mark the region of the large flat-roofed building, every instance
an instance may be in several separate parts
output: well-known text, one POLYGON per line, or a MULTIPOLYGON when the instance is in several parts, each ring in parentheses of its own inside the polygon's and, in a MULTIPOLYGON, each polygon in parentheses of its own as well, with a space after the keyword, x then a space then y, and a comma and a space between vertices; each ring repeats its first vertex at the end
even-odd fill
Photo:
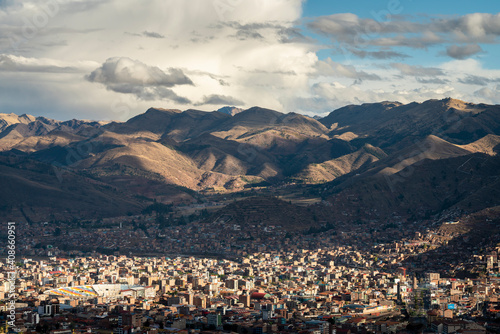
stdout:
POLYGON ((50 290, 44 292, 44 294, 64 297, 84 299, 87 298, 93 298, 99 296, 95 290, 94 290, 92 285, 87 285, 83 286, 64 287, 50 290))
POLYGON ((155 297, 156 293, 154 287, 150 286, 134 286, 119 284, 98 284, 94 285, 77 286, 67 287, 63 287, 46 291, 43 294, 78 299, 88 299, 98 297, 122 297, 126 296, 150 298, 155 297))

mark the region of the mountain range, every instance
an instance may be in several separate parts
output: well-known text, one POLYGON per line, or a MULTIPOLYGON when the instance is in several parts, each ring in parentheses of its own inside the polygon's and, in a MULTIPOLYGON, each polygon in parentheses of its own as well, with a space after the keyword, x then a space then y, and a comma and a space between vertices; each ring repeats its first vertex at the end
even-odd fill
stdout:
POLYGON ((478 210, 499 205, 500 105, 473 104, 453 99, 444 99, 413 103, 384 102, 345 106, 320 119, 294 113, 285 113, 258 107, 243 110, 229 106, 213 112, 152 108, 124 122, 103 122, 79 120, 61 121, 27 115, 0 114, 0 145, 1 213, 7 218, 48 219, 113 216, 137 213, 154 200, 166 203, 191 203, 210 193, 233 193, 251 189, 263 189, 294 185, 300 186, 301 192, 315 194, 323 199, 324 205, 318 208, 322 217, 382 218, 397 215, 416 219, 444 212, 478 210))

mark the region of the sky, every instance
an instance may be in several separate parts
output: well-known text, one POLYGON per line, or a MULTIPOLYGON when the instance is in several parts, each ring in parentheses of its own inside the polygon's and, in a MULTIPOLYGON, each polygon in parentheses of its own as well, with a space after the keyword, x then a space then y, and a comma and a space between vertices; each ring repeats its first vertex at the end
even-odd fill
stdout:
POLYGON ((123 0, 0 0, 0 113, 28 114, 58 119, 126 120, 153 107, 186 110, 191 108, 209 111, 226 106, 245 108, 260 106, 284 112, 296 112, 309 115, 323 115, 344 105, 389 101, 409 102, 450 97, 476 103, 500 104, 500 15, 495 1, 365 0, 346 1, 320 0, 154 0, 143 1, 123 0))

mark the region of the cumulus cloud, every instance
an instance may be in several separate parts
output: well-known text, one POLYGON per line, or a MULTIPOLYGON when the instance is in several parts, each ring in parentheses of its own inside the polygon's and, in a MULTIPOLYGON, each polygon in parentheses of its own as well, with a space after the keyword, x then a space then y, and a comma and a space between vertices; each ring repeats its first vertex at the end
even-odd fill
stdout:
POLYGON ((421 33, 421 35, 414 37, 412 35, 408 36, 404 35, 399 35, 392 37, 387 37, 375 38, 371 40, 367 39, 361 41, 361 45, 365 44, 370 45, 381 47, 407 47, 417 49, 425 49, 431 46, 441 44, 446 41, 443 37, 431 31, 426 31, 421 33))
POLYGON ((282 111, 326 110, 336 103, 362 103, 381 99, 409 101, 429 97, 444 97, 449 95, 469 101, 480 100, 480 95, 474 95, 475 89, 485 87, 495 90, 491 82, 486 86, 472 86, 471 74, 487 78, 500 77, 499 73, 493 73, 494 64, 484 68, 488 58, 455 60, 475 50, 464 46, 476 44, 488 52, 492 43, 498 43, 498 15, 481 14, 455 17, 395 16, 379 20, 359 17, 353 14, 341 14, 308 19, 302 17, 303 0, 223 0, 219 1, 193 0, 149 0, 147 6, 138 6, 135 0, 58 0, 60 10, 26 34, 28 24, 34 24, 32 18, 44 16, 46 2, 40 0, 10 1, 8 8, 0 7, 0 49, 4 55, 0 62, 0 110, 30 113, 28 102, 38 111, 59 112, 62 117, 92 118, 126 119, 125 113, 114 113, 116 104, 125 103, 128 107, 128 116, 142 112, 152 105, 180 109, 190 102, 198 105, 216 103, 247 106, 258 105, 282 111), (422 53, 436 55, 438 46, 444 53, 449 46, 449 62, 426 67, 418 66, 422 53), (345 50, 344 58, 323 59, 327 48, 334 51, 345 50), (329 85, 336 102, 321 93, 320 84, 339 84, 334 87, 329 85), (12 93, 26 88, 30 90, 20 108, 19 95, 12 93), (412 55, 412 65, 391 67, 390 62, 402 63, 412 55), (315 32, 329 37, 330 41, 312 39, 311 29, 315 32), (444 96, 436 89, 450 86, 457 90, 444 96), (421 48, 415 53, 407 52, 400 47, 421 48), (108 58, 114 55, 125 56, 129 58, 108 58), (423 86, 430 91, 419 91, 423 86))
POLYGON ((245 105, 243 104, 245 103, 240 100, 230 96, 214 94, 210 94, 212 95, 204 96, 202 100, 195 105, 229 105, 238 106, 245 105))
POLYGON ((500 78, 490 78, 476 75, 472 75, 468 74, 465 78, 460 78, 458 81, 464 84, 485 86, 493 82, 500 82, 500 78))
POLYGON ((165 36, 156 32, 144 31, 142 34, 147 37, 156 38, 165 38, 165 36))
POLYGON ((120 93, 133 94, 139 98, 145 100, 168 99, 183 104, 190 103, 189 99, 181 97, 176 94, 169 88, 178 85, 193 85, 193 82, 179 69, 171 68, 166 72, 157 67, 147 65, 139 61, 124 57, 108 58, 101 66, 90 73, 86 78, 90 82, 102 83, 110 90, 120 93))
POLYGON ((444 73, 441 69, 433 67, 427 67, 412 65, 401 63, 393 63, 390 65, 394 68, 399 70, 401 75, 405 75, 418 77, 427 76, 440 76, 444 75, 444 73))
POLYGON ((400 16, 393 16, 391 20, 379 21, 372 19, 361 18, 354 14, 349 13, 345 14, 337 14, 318 17, 308 24, 310 28, 318 32, 343 41, 354 41, 358 38, 365 38, 371 40, 377 40, 379 36, 394 34, 402 34, 408 36, 411 34, 419 34, 433 32, 447 34, 456 40, 464 42, 490 42, 500 36, 500 14, 476 13, 466 15, 458 17, 443 17, 437 18, 429 17, 425 20, 416 21, 400 16))
POLYGON ((396 33, 402 34, 413 33, 417 33, 423 28, 420 23, 409 21, 403 21, 393 20, 380 22, 376 20, 372 19, 361 18, 354 14, 350 13, 342 13, 318 17, 308 24, 309 28, 321 34, 331 37, 332 39, 354 45, 360 43, 373 44, 374 41, 378 41, 380 36, 396 33))
POLYGON ((400 52, 390 51, 369 51, 351 48, 349 51, 358 57, 363 58, 370 58, 382 60, 389 59, 400 59, 409 58, 410 56, 406 54, 400 52))
POLYGON ((141 33, 137 33, 125 32, 125 34, 133 36, 144 37, 160 39, 164 39, 165 37, 165 36, 157 32, 149 31, 144 31, 141 33))
POLYGON ((382 80, 378 75, 361 71, 356 70, 355 66, 349 65, 344 65, 333 61, 328 57, 325 61, 318 61, 315 67, 317 76, 322 76, 345 77, 360 80, 382 80))
POLYGON ((11 55, 4 54, 0 54, 0 71, 13 72, 52 73, 77 73, 88 69, 92 66, 96 66, 94 62, 84 62, 70 63, 53 59, 41 58, 34 58, 11 55))
POLYGON ((236 35, 233 36, 240 40, 255 39, 261 39, 265 38, 258 32, 249 30, 238 30, 236 34, 236 35))
POLYGON ((446 54, 453 58, 462 59, 482 51, 477 43, 498 43, 500 35, 500 14, 475 13, 457 17, 442 17, 438 18, 430 17, 416 19, 412 17, 394 16, 389 20, 376 20, 372 18, 361 18, 354 14, 346 13, 317 17, 307 24, 310 29, 320 34, 330 37, 334 42, 357 48, 375 46, 392 48, 397 47, 420 48, 424 49, 435 45, 451 43, 464 43, 468 45, 460 46, 452 45, 447 48, 446 54))
POLYGON ((230 85, 226 80, 230 78, 227 76, 222 75, 218 75, 213 73, 197 70, 183 69, 183 71, 186 75, 202 77, 207 77, 217 82, 219 85, 224 86, 230 86, 230 85))
POLYGON ((113 86, 112 90, 119 93, 130 94, 137 96, 137 98, 147 101, 163 100, 166 99, 182 105, 190 104, 192 102, 188 99, 180 96, 176 94, 173 90, 163 87, 150 87, 138 86, 130 84, 119 84, 113 86))
POLYGON ((462 97, 450 86, 445 86, 434 88, 422 87, 413 89, 391 90, 388 86, 388 89, 378 89, 376 90, 359 88, 359 86, 345 86, 338 82, 331 83, 317 83, 312 86, 313 97, 300 97, 294 102, 304 110, 319 111, 323 112, 341 107, 350 104, 354 104, 371 103, 383 101, 398 101, 404 103, 408 103, 414 101, 422 101, 435 98, 439 99, 447 96, 462 97))
POLYGON ((484 87, 474 92, 474 95, 482 99, 487 99, 490 101, 496 101, 500 100, 500 85, 497 85, 495 89, 492 89, 488 87, 484 87))
POLYGON ((191 80, 179 69, 170 68, 167 73, 157 67, 147 65, 139 61, 124 57, 114 57, 106 60, 102 65, 87 76, 88 81, 102 83, 108 86, 116 84, 125 84, 149 86, 159 86, 172 87, 176 85, 193 84, 191 80))
POLYGON ((59 64, 53 62, 41 61, 36 61, 38 60, 28 58, 2 54, 0 57, 0 71, 21 72, 46 72, 54 73, 75 72, 76 68, 69 66, 62 66, 59 64))
POLYGON ((311 43, 309 44, 315 43, 313 39, 304 35, 301 30, 295 27, 285 27, 287 28, 282 28, 278 30, 278 34, 281 38, 279 39, 281 43, 311 43))
POLYGON ((446 50, 446 54, 451 57, 457 59, 465 59, 469 57, 478 53, 483 52, 482 48, 477 44, 469 44, 461 46, 457 45, 452 45, 447 47, 446 50))
POLYGON ((451 81, 447 79, 435 78, 426 78, 418 77, 416 78, 417 82, 425 84, 446 84, 450 82, 451 81))
POLYGON ((220 22, 217 26, 218 28, 229 27, 235 30, 235 34, 230 36, 241 40, 252 39, 262 39, 265 37, 260 33, 264 30, 271 29, 275 30, 277 28, 274 24, 266 23, 254 23, 242 24, 238 22, 220 22))
POLYGON ((291 22, 285 22, 281 24, 273 22, 255 22, 243 24, 239 22, 232 21, 230 22, 220 22, 215 25, 214 28, 221 30, 229 27, 233 32, 228 36, 241 40, 253 40, 251 39, 263 40, 268 39, 282 43, 313 43, 313 41, 310 37, 306 37, 299 28, 291 26, 291 22))
POLYGON ((487 43, 492 42, 500 36, 500 13, 496 14, 482 13, 472 13, 461 17, 447 20, 445 19, 436 21, 433 26, 444 32, 452 32, 458 41, 465 42, 483 42, 487 43))
MULTIPOLYGON (((79 96, 51 110, 70 110, 84 117, 96 106, 102 107, 101 117, 125 120, 126 116, 112 113, 115 104, 125 100, 130 113, 140 113, 152 105, 173 108, 181 108, 190 101, 203 102, 214 102, 213 93, 253 105, 261 104, 267 107, 283 110, 282 106, 288 95, 307 89, 307 76, 317 58, 311 50, 317 47, 308 44, 294 23, 301 18, 303 0, 248 0, 242 1, 170 0, 149 0, 147 6, 138 6, 134 0, 94 0, 95 6, 79 6, 85 12, 79 12, 76 5, 71 8, 63 5, 72 1, 62 0, 58 11, 26 38, 19 23, 44 13, 43 3, 38 0, 27 0, 4 11, 1 7, 0 50, 11 47, 10 35, 24 40, 16 48, 16 53, 28 57, 45 57, 60 60, 72 67, 80 60, 92 61, 93 65, 80 72, 57 77, 45 78, 47 82, 34 80, 35 72, 16 76, 18 87, 24 87, 30 82, 38 82, 33 88, 40 94, 31 94, 29 100, 37 107, 48 100, 40 100, 45 91, 58 91, 61 101, 67 96, 79 96), (110 49, 114 54, 129 57, 118 62, 103 61, 111 56, 110 49), (297 70, 300 74, 290 79, 283 76, 283 72, 297 70), (239 34, 241 38, 227 38, 236 35, 240 31, 248 31, 250 35, 239 34), (251 38, 252 31, 259 33, 264 38, 251 38), (116 66, 129 62, 121 71, 116 66), (226 26, 220 22, 236 22, 226 26), (64 39, 65 43, 56 43, 64 39)), ((0 104, 0 109, 12 111, 20 110, 5 99, 0 104)), ((8 82, 10 72, 0 70, 0 81, 8 82)), ((23 108, 22 112, 31 112, 23 108)))

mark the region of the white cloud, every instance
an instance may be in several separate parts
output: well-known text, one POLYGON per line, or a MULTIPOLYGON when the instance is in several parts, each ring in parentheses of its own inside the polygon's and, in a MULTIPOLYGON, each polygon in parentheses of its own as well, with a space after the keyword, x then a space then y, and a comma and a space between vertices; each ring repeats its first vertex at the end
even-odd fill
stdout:
POLYGON ((386 100, 407 103, 414 101, 420 102, 430 99, 440 99, 451 97, 475 103, 483 103, 496 104, 500 103, 500 96, 498 92, 500 88, 500 70, 494 70, 483 68, 480 61, 473 59, 455 60, 429 67, 418 66, 398 63, 388 68, 374 69, 370 72, 383 77, 397 77, 397 80, 367 81, 355 85, 347 79, 338 79, 334 82, 322 80, 313 83, 311 90, 297 96, 289 103, 305 113, 323 113, 350 104, 358 104, 372 102, 378 102, 386 100), (480 89, 476 89, 478 84, 486 85, 480 89), (478 73, 477 77, 469 74, 469 73, 478 73))
POLYGON ((328 57, 325 61, 318 61, 316 65, 317 74, 320 76, 346 77, 361 80, 382 80, 379 76, 375 74, 357 70, 354 66, 350 65, 344 65, 333 61, 328 57))
POLYGON ((195 105, 204 105, 225 106, 239 106, 244 105, 244 102, 233 97, 229 96, 213 94, 208 96, 204 96, 202 100, 195 105))
POLYGON ((482 48, 477 44, 470 44, 461 46, 457 45, 454 45, 448 46, 446 50, 446 54, 451 57, 457 59, 465 59, 473 55, 483 52, 482 48))
POLYGON ((406 75, 418 77, 427 76, 433 77, 445 75, 441 69, 433 67, 428 67, 418 66, 401 63, 394 63, 390 65, 393 66, 391 67, 398 69, 400 71, 401 75, 406 75))
POLYGON ((149 66, 139 61, 124 57, 108 58, 102 65, 87 76, 87 79, 92 82, 99 82, 111 87, 114 85, 126 84, 146 86, 159 86, 172 87, 177 85, 192 84, 192 81, 179 69, 169 68, 168 73, 157 67, 149 66))
POLYGON ((461 78, 469 75, 473 75, 492 78, 490 79, 500 78, 500 69, 488 68, 483 67, 482 62, 476 59, 468 58, 470 59, 458 60, 452 60, 444 63, 439 66, 442 70, 451 75, 456 76, 461 78))
POLYGON ((500 34, 500 13, 496 14, 482 13, 472 13, 455 19, 439 21, 435 26, 439 26, 443 27, 441 31, 447 32, 451 31, 456 35, 458 40, 464 42, 470 42, 474 43, 481 42, 493 42, 500 34))
POLYGON ((500 99, 500 85, 498 85, 493 89, 492 89, 488 87, 484 87, 474 92, 474 96, 475 95, 483 100, 486 99, 489 101, 499 101, 500 99))
POLYGON ((67 73, 84 72, 96 66, 96 63, 91 61, 72 63, 53 59, 41 58, 31 58, 5 54, 0 54, 0 71, 17 72, 61 73, 67 73))
MULTIPOLYGON (((43 91, 61 89, 59 99, 64 106, 65 97, 84 92, 88 98, 77 108, 71 108, 72 112, 90 110, 97 106, 114 105, 116 100, 127 99, 127 105, 137 104, 136 113, 143 112, 143 100, 148 100, 150 105, 182 108, 191 101, 206 102, 209 109, 217 99, 241 104, 243 100, 250 105, 264 104, 276 108, 282 107, 272 86, 303 89, 308 80, 304 73, 299 81, 284 81, 276 70, 287 71, 294 69, 307 73, 317 59, 308 46, 293 42, 298 35, 292 23, 301 17, 302 0, 244 0, 194 0, 189 2, 182 0, 150 0, 147 5, 138 6, 133 0, 115 0, 95 1, 90 5, 70 0, 50 0, 56 2, 49 15, 42 1, 29 0, 18 5, 0 9, 3 28, 0 32, 0 48, 21 54, 28 59, 57 59, 59 63, 46 67, 24 66, 23 71, 50 71, 55 72, 72 71, 75 64, 84 61, 90 63, 79 77, 67 76, 67 85, 59 85, 49 81, 31 88, 40 92, 32 95, 33 106, 39 106, 43 91), (257 29, 262 39, 231 39, 238 31, 257 29), (7 35, 7 31, 21 42, 12 47, 7 35), (28 36, 22 30, 33 26, 33 33, 28 36), (48 18, 37 25, 37 16, 48 18), (221 26, 220 22, 234 22, 234 24, 221 26), (128 96, 135 96, 136 102, 132 103, 128 96), (104 86, 108 91, 96 94, 104 86), (292 39, 284 41, 288 32, 292 39), (85 81, 84 73, 91 82, 85 81), (25 21, 24 27, 18 24, 25 21)), ((21 71, 9 62, 12 58, 5 58, 0 66, 0 70, 21 71)), ((117 118, 108 107, 104 107, 102 118, 117 118)), ((27 85, 36 80, 25 75, 19 78, 27 85)), ((0 102, 0 112, 7 108, 7 102, 0 102)), ((22 107, 19 112, 35 112, 22 107)), ((0 81, 7 75, 0 73, 0 81)))
POLYGON ((410 56, 406 54, 400 52, 392 51, 378 50, 380 51, 368 51, 354 48, 350 48, 349 51, 358 57, 363 58, 384 59, 401 59, 410 58, 410 56))
POLYGON ((297 98, 296 103, 305 111, 316 111, 327 112, 346 105, 353 104, 371 103, 383 101, 398 101, 403 103, 407 103, 415 101, 421 102, 430 99, 438 99, 450 96, 458 98, 462 96, 450 86, 442 86, 437 88, 423 87, 411 89, 390 89, 390 87, 382 87, 378 89, 364 89, 358 86, 345 86, 338 82, 331 83, 318 83, 312 86, 312 96, 297 98))
POLYGON ((465 84, 470 85, 476 85, 485 86, 489 84, 490 83, 496 82, 500 82, 500 78, 492 78, 474 75, 471 75, 467 74, 464 78, 460 78, 458 81, 465 84))
POLYGON ((500 35, 500 14, 474 13, 457 17, 450 16, 438 18, 429 17, 417 20, 406 16, 395 16, 385 20, 378 20, 371 18, 361 18, 354 14, 348 13, 316 17, 308 25, 312 30, 329 37, 334 41, 356 48, 375 46, 382 47, 390 47, 427 48, 434 45, 450 43, 467 43, 463 47, 451 46, 447 53, 452 57, 460 59, 465 56, 471 55, 480 52, 476 43, 498 43, 500 35))
MULTIPOLYGON (((383 24, 351 14, 342 14, 317 18, 309 26, 343 43, 356 59, 318 59, 317 51, 323 47, 309 37, 297 23, 302 14, 302 0, 149 0, 146 6, 130 0, 26 0, 0 9, 0 112, 37 113, 59 113, 61 118, 74 117, 124 120, 151 107, 184 108, 189 102, 208 110, 225 103, 249 107, 258 105, 286 112, 291 111, 329 110, 343 104, 368 102, 383 99, 410 101, 454 93, 453 97, 480 100, 480 95, 473 93, 478 87, 464 81, 470 74, 495 80, 500 74, 484 68, 476 58, 419 66, 417 58, 412 58, 412 66, 402 61, 409 56, 396 47, 425 48, 438 43, 443 50, 448 45, 450 56, 458 58, 476 51, 473 45, 485 42, 497 43, 497 15, 479 15, 418 21, 414 18, 395 17, 383 24), (385 60, 395 58, 402 62, 392 68, 385 60), (16 93, 23 89, 30 92, 22 96, 16 93), (48 2, 58 6, 47 7, 48 2)), ((483 86, 494 91, 494 80, 483 86)))
POLYGON ((168 88, 180 85, 193 85, 192 81, 179 69, 169 68, 168 71, 164 71, 157 67, 149 66, 139 61, 124 57, 108 58, 101 66, 90 73, 86 78, 89 81, 104 84, 106 88, 115 92, 134 95, 141 99, 151 101, 166 99, 181 104, 187 104, 191 102, 189 99, 177 95, 174 91, 168 88))

